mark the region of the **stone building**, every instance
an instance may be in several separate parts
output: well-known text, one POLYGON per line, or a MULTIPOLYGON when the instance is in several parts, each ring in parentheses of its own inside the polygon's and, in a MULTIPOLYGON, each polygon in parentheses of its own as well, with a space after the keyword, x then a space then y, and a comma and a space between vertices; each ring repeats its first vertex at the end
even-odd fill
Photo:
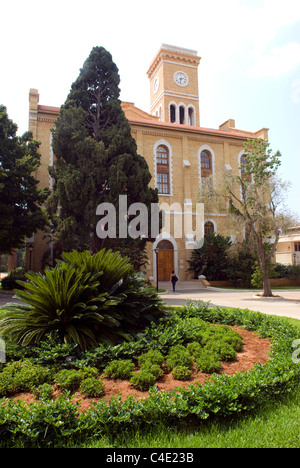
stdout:
MULTIPOLYGON (((136 140, 138 151, 146 160, 153 177, 151 182, 152 186, 158 188, 160 203, 164 208, 166 214, 175 212, 175 216, 170 216, 170 230, 165 229, 157 238, 155 243, 148 246, 148 264, 146 268, 147 276, 156 279, 156 270, 160 281, 169 279, 171 271, 175 270, 181 280, 187 280, 192 276, 186 271, 193 244, 192 231, 183 233, 181 237, 174 235, 174 230, 184 217, 184 213, 191 214, 194 224, 196 215, 196 204, 204 178, 210 177, 214 182, 221 178, 225 169, 239 173, 244 152, 244 144, 248 138, 257 138, 268 139, 268 130, 264 128, 254 133, 235 128, 235 121, 231 119, 222 124, 217 130, 201 127, 198 82, 198 72, 200 61, 196 51, 163 44, 151 63, 147 73, 150 84, 150 112, 139 109, 132 102, 123 102, 122 107, 130 123, 133 136, 136 140), (160 249, 157 256, 155 252, 156 247, 160 249)), ((41 165, 35 174, 42 186, 52 187, 52 182, 48 172, 48 166, 52 165, 55 157, 51 145, 51 131, 59 112, 59 108, 40 105, 38 90, 31 88, 29 98, 30 105, 29 114, 29 130, 33 132, 34 138, 40 141, 41 165)), ((36 233, 27 243, 28 250, 27 266, 40 271, 42 255, 46 248, 44 234, 36 233)), ((226 212, 208 212, 204 210, 202 228, 206 232, 223 233, 227 217, 226 212)))

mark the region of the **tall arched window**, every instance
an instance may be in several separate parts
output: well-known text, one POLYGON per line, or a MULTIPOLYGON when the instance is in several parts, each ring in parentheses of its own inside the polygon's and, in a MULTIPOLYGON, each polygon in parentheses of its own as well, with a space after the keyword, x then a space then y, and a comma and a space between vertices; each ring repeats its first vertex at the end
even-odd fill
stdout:
POLYGON ((208 177, 212 175, 212 158, 211 153, 207 150, 203 150, 201 153, 201 177, 208 177))
POLYGON ((156 155, 156 162, 157 168, 156 172, 157 176, 157 186, 159 194, 170 194, 170 173, 169 156, 169 152, 167 147, 163 145, 157 146, 156 155))
POLYGON ((185 124, 185 110, 184 106, 180 106, 179 111, 179 116, 180 124, 185 124))
POLYGON ((174 105, 170 105, 170 121, 171 123, 175 123, 176 121, 176 107, 174 105))
POLYGON ((211 221, 207 221, 209 222, 206 222, 204 228, 204 232, 205 236, 210 236, 210 235, 215 233, 214 225, 211 221))
POLYGON ((246 159, 246 155, 242 155, 240 158, 240 164, 241 178, 246 181, 251 182, 251 174, 248 174, 246 171, 247 163, 246 159))
POLYGON ((194 126, 195 124, 195 115, 193 107, 189 107, 188 110, 188 123, 190 126, 194 126))

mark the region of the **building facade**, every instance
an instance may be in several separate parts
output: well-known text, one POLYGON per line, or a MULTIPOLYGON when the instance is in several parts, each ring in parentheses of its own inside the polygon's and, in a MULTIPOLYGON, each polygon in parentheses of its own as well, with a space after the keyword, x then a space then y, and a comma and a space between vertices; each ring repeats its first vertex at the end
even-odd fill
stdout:
MULTIPOLYGON (((239 174, 244 152, 244 144, 248 138, 257 138, 268 139, 268 130, 264 128, 254 133, 236 129, 234 119, 228 120, 217 129, 204 128, 200 124, 200 112, 198 82, 198 75, 200 60, 196 51, 163 44, 151 63, 147 73, 150 84, 150 112, 139 109, 131 102, 122 102, 122 108, 130 123, 132 134, 136 141, 138 153, 146 159, 152 176, 151 185, 158 188, 160 205, 169 218, 164 228, 154 243, 148 245, 148 263, 146 267, 146 276, 155 280, 158 272, 159 281, 169 280, 170 274, 174 269, 181 280, 191 279, 191 274, 187 272, 188 263, 194 243, 193 236, 196 232, 194 226, 197 215, 196 209, 203 180, 209 177, 213 183, 222 178, 225 170, 232 170, 235 174, 239 174), (193 224, 188 232, 182 227, 182 235, 178 235, 178 225, 183 222, 185 215, 190 216, 193 224), (155 248, 160 249, 157 255, 155 248)), ((39 104, 39 92, 31 88, 29 96, 29 130, 33 132, 34 138, 40 141, 41 165, 35 174, 41 186, 53 187, 47 168, 52 165, 55 158, 51 144, 51 128, 53 128, 60 109, 39 104)), ((43 254, 47 248, 51 250, 51 243, 46 245, 43 233, 37 233, 27 243, 27 267, 39 271, 43 254)), ((227 219, 226 212, 207 212, 203 206, 201 232, 224 233, 227 219)))
POLYGON ((297 226, 286 229, 286 231, 281 234, 278 244, 276 252, 276 262, 285 265, 300 265, 300 226, 297 226))

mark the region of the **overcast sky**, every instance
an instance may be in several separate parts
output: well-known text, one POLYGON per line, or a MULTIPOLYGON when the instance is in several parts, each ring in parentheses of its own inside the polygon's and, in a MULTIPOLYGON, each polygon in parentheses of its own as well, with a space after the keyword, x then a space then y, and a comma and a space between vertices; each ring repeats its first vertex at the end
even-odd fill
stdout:
POLYGON ((30 88, 38 88, 40 95, 40 104, 59 107, 63 103, 85 60, 94 46, 103 46, 111 53, 120 73, 121 81, 121 99, 133 102, 144 111, 149 111, 150 88, 146 73, 151 62, 162 43, 169 44, 196 50, 202 59, 199 69, 200 111, 200 126, 215 128, 230 118, 235 119, 237 128, 253 131, 266 127, 270 129, 269 138, 271 148, 282 153, 281 177, 292 182, 288 203, 290 209, 297 214, 300 222, 300 0, 209 0, 153 0, 149 1, 133 0, 79 0, 2 0, 0 6, 1 37, 0 50, 0 103, 7 107, 9 116, 19 127, 19 135, 28 129, 28 97, 30 88))

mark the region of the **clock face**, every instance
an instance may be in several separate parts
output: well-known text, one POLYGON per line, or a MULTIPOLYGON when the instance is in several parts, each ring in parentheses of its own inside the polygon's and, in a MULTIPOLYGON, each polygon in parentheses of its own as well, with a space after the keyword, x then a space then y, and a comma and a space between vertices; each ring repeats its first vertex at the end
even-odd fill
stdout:
POLYGON ((188 82, 188 77, 186 73, 181 71, 177 71, 174 75, 174 80, 177 85, 182 86, 187 86, 188 82))
POLYGON ((159 78, 157 77, 154 82, 154 83, 153 87, 154 93, 157 93, 159 86, 159 78))

